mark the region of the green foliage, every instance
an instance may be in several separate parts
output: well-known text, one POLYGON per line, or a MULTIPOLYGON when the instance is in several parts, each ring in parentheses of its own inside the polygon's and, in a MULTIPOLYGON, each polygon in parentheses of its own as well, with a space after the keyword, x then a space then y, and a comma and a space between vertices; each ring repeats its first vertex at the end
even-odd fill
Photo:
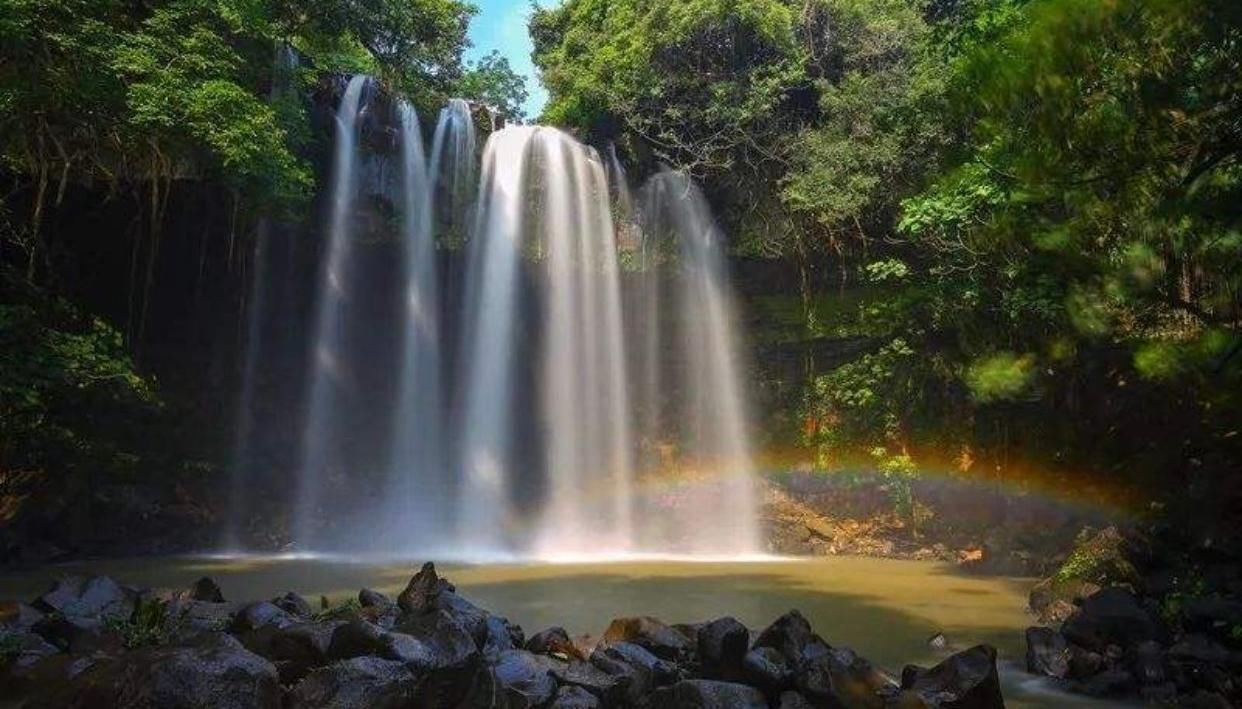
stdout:
POLYGON ((1028 393, 1032 384, 1034 359, 1029 355, 1018 355, 1011 353, 997 353, 979 359, 970 365, 966 377, 967 384, 974 399, 980 402, 992 402, 1016 399, 1028 393))
POLYGON ((164 645, 171 641, 182 628, 184 616, 175 617, 170 613, 167 602, 157 599, 145 599, 138 602, 132 616, 127 619, 109 619, 105 625, 106 629, 120 635, 126 648, 133 649, 148 646, 164 645))
POLYGON ((513 71, 507 58, 496 51, 469 65, 457 84, 454 93, 460 97, 475 100, 488 106, 513 121, 519 122, 524 119, 524 105, 528 95, 525 78, 513 71))

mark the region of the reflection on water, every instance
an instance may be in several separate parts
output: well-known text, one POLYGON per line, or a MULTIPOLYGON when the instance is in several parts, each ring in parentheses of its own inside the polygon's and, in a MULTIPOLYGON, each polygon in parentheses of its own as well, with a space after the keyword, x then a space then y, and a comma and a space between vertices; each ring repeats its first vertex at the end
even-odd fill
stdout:
MULTIPOLYGON (((938 656, 926 645, 929 637, 940 631, 958 648, 984 642, 998 647, 1002 662, 1022 663, 1023 629, 1032 622, 1023 609, 1031 581, 1025 579, 963 576, 952 566, 934 563, 839 557, 826 559, 746 562, 637 561, 602 564, 444 565, 441 571, 471 600, 518 623, 530 633, 557 624, 576 634, 599 634, 614 616, 651 615, 670 623, 693 622, 730 614, 752 628, 760 628, 791 608, 798 608, 830 644, 849 646, 896 675, 906 663, 934 664, 938 656)), ((396 595, 419 563, 374 563, 308 558, 207 558, 197 557, 76 563, 27 572, 8 573, 0 579, 0 598, 27 598, 41 593, 56 576, 74 573, 105 573, 127 583, 143 586, 184 587, 204 574, 214 577, 229 599, 269 598, 292 589, 312 599, 324 595, 334 602, 353 596, 364 586, 396 595)), ((1050 707, 1074 704, 1064 696, 1047 694, 1019 672, 1008 672, 1005 681, 1007 702, 1010 707, 1050 707)))

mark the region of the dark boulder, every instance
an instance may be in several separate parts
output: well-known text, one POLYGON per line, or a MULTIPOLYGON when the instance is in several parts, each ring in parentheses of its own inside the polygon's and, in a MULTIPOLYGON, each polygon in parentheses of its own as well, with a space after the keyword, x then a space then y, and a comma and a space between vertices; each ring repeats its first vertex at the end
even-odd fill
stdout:
POLYGON ((706 680, 683 680, 671 686, 660 689, 653 693, 649 705, 653 709, 768 709, 768 703, 761 691, 743 684, 706 680))
POLYGON ((297 622, 289 613, 270 602, 256 602, 245 605, 235 613, 231 626, 231 631, 235 633, 244 633, 248 631, 255 631, 265 627, 280 628, 286 627, 297 622))
POLYGON ((166 609, 168 618, 185 632, 218 632, 228 629, 238 608, 235 604, 220 603, 182 599, 175 599, 167 603, 166 609))
POLYGON ((687 657, 692 647, 689 638, 653 617, 641 616, 614 619, 605 631, 603 639, 606 643, 630 643, 642 647, 661 659, 675 662, 687 657))
POLYGON ((433 563, 427 562, 409 581, 406 588, 398 596, 397 603, 403 612, 411 614, 420 615, 435 610, 435 602, 441 593, 455 591, 454 587, 446 580, 439 577, 433 563))
POLYGON ((309 602, 297 593, 290 591, 284 595, 272 600, 274 605, 292 616, 305 619, 313 616, 314 612, 309 602))
POLYGON ((1145 641, 1158 639, 1161 633, 1158 624, 1129 591, 1118 587, 1111 587, 1102 590, 1085 600, 1080 608, 1062 626, 1061 632, 1070 643, 1092 650, 1101 651, 1111 644, 1126 648, 1145 641))
POLYGON ((583 688, 576 686, 563 686, 558 689, 553 701, 549 706, 549 709, 599 709, 603 706, 600 699, 583 688))
POLYGON ((32 632, 15 632, 11 633, 0 631, 0 647, 3 651, 0 655, 0 670, 9 669, 22 669, 27 668, 46 658, 60 654, 61 649, 50 643, 41 636, 32 632))
POLYGON ((698 656, 703 672, 708 678, 735 679, 740 676, 743 660, 747 653, 750 639, 749 630, 735 618, 725 617, 704 624, 698 627, 696 633, 698 656))
POLYGON ((1159 644, 1153 641, 1145 641, 1128 650, 1125 657, 1129 670, 1139 684, 1146 686, 1160 685, 1165 683, 1169 675, 1164 650, 1159 644))
POLYGON ((43 612, 32 606, 21 602, 0 602, 0 632, 30 632, 45 617, 43 612))
POLYGON ((109 620, 128 621, 134 610, 136 598, 108 577, 96 577, 85 579, 78 577, 67 577, 56 582, 51 590, 36 599, 35 606, 45 612, 54 612, 61 616, 99 624, 109 620))
POLYGON ((780 652, 791 666, 795 666, 802 661, 804 648, 818 640, 812 630, 810 623, 796 610, 792 610, 779 618, 761 632, 754 642, 752 648, 771 647, 780 652))
POLYGON ((525 649, 536 654, 549 655, 559 655, 568 658, 583 660, 587 659, 585 655, 572 640, 564 629, 560 627, 553 627, 535 634, 525 643, 525 649))
POLYGON ((144 649, 126 654, 114 662, 102 663, 80 674, 71 687, 72 700, 66 703, 71 706, 115 706, 130 709, 197 709, 204 707, 223 709, 277 709, 281 704, 281 690, 276 668, 265 659, 247 650, 235 639, 222 633, 202 634, 184 645, 144 649))
POLYGON ((378 607, 386 609, 392 607, 396 607, 396 604, 383 593, 369 589, 361 589, 358 595, 358 600, 361 607, 366 608, 378 607))
POLYGON ((1135 681, 1133 675, 1124 669, 1116 668, 1108 668, 1074 685, 1077 691, 1090 696, 1102 698, 1109 697, 1119 697, 1132 693, 1135 681))
POLYGON ((1004 705, 996 664, 996 650, 990 646, 980 645, 955 654, 929 670, 909 668, 903 674, 901 688, 921 697, 927 705, 947 709, 1003 709, 1004 705))
POLYGON ((797 692, 792 690, 781 693, 775 706, 779 709, 815 709, 814 705, 807 699, 797 692))
POLYGON ((485 622, 486 636, 481 650, 486 658, 494 658, 504 651, 521 649, 525 643, 524 633, 520 627, 499 616, 489 616, 485 622))
POLYGON ((741 670, 741 677, 744 682, 771 694, 776 694, 793 686, 794 682, 794 673, 781 653, 773 647, 761 647, 750 651, 744 657, 741 670))
POLYGON ((626 686, 627 696, 630 701, 637 701, 646 695, 654 688, 673 683, 677 678, 677 668, 673 664, 658 658, 644 648, 630 643, 623 642, 598 646, 591 656, 590 662, 604 672, 620 679, 626 686))
POLYGON ((1184 604, 1181 612, 1185 627, 1190 631, 1208 635, 1227 641, 1232 640, 1237 628, 1242 627, 1242 601, 1230 599, 1215 595, 1188 599, 1184 604))
POLYGON ((193 583, 186 594, 188 600, 198 601, 210 603, 223 603, 225 600, 221 589, 217 583, 209 577, 202 577, 193 583))
POLYGON ((330 650, 334 634, 340 626, 345 624, 341 621, 320 623, 299 623, 275 630, 270 639, 266 656, 276 663, 283 683, 291 684, 304 677, 313 669, 324 666, 330 662, 330 650))
POLYGON ((839 648, 805 661, 797 668, 795 680, 798 691, 816 706, 847 707, 854 709, 881 709, 885 704, 885 697, 897 691, 896 685, 862 658, 846 648, 839 648))
POLYGON ((579 688, 596 697, 608 707, 622 703, 628 695, 630 679, 628 675, 611 675, 588 662, 580 661, 571 661, 566 665, 552 669, 552 674, 559 684, 579 688))
POLYGON ((1070 650, 1064 636, 1052 629, 1043 627, 1029 627, 1025 634, 1027 647, 1026 654, 1026 670, 1032 674, 1060 679, 1067 677, 1070 671, 1070 650))
POLYGON ((475 641, 463 626, 442 610, 420 616, 404 618, 396 631, 389 634, 391 651, 394 655, 399 654, 407 657, 406 665, 422 680, 419 690, 419 706, 454 706, 464 698, 481 657, 475 641))
POLYGON ((418 680, 402 663, 374 657, 359 657, 338 662, 312 672, 289 692, 287 706, 291 709, 352 709, 358 707, 373 709, 398 709, 414 706, 418 680))
POLYGON ((499 689, 506 699, 509 706, 516 707, 540 707, 550 702, 557 690, 557 682, 553 675, 553 670, 562 667, 564 663, 546 656, 539 655, 523 650, 508 650, 500 653, 492 669, 499 689))

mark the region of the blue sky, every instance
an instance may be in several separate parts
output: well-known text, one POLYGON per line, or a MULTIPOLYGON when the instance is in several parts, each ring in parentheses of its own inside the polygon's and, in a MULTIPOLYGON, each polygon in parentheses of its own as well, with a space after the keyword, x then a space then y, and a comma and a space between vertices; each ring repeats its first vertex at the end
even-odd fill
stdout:
MULTIPOLYGON (((470 27, 469 36, 474 46, 467 51, 466 58, 471 61, 498 49, 507 58, 514 70, 527 77, 528 98, 525 109, 528 118, 537 118, 547 99, 546 92, 538 80, 536 71, 530 59, 532 48, 527 31, 527 23, 531 10, 530 0, 473 0, 479 10, 470 27)), ((539 4, 544 7, 554 2, 543 0, 539 4)))

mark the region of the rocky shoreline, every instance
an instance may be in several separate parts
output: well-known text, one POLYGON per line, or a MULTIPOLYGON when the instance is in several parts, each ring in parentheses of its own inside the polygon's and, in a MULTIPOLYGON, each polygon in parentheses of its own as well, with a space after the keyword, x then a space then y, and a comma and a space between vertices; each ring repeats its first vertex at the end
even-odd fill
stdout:
POLYGON ((185 590, 142 590, 123 586, 106 577, 64 579, 31 603, 0 603, 0 707, 36 707, 420 707, 588 709, 594 707, 739 707, 795 709, 805 707, 991 709, 1004 706, 993 648, 981 645, 952 655, 933 668, 909 667, 893 679, 847 648, 831 646, 796 609, 757 632, 728 617, 697 624, 669 625, 648 617, 614 619, 601 638, 573 638, 558 627, 527 635, 520 627, 469 602, 427 563, 395 600, 365 588, 346 605, 318 610, 294 592, 266 601, 232 604, 207 577, 185 590))

